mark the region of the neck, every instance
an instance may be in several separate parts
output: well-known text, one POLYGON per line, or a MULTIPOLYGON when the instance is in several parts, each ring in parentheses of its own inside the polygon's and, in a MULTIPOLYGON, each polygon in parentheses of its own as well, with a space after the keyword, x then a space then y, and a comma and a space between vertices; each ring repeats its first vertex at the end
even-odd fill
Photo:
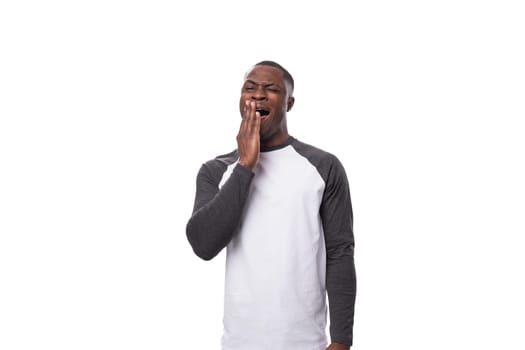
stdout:
POLYGON ((288 141, 289 137, 289 135, 286 129, 286 127, 283 131, 267 139, 260 139, 260 147, 263 148, 268 148, 278 146, 284 144, 288 141))

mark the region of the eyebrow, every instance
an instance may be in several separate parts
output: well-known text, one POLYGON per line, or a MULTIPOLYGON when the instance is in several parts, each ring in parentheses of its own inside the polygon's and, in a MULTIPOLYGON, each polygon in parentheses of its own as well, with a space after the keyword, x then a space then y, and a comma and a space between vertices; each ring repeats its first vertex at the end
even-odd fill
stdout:
POLYGON ((262 85, 264 87, 269 87, 274 85, 280 88, 282 88, 279 84, 271 82, 268 82, 258 83, 252 80, 248 79, 245 81, 245 85, 246 83, 250 83, 254 85, 262 85))

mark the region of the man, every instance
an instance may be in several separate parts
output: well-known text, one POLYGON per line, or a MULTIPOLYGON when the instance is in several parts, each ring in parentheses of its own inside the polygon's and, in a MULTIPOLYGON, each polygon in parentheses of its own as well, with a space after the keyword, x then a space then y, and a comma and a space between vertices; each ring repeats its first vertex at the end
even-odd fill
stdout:
POLYGON ((294 103, 294 81, 288 71, 274 61, 262 61, 251 68, 245 76, 240 99, 241 124, 237 138, 237 150, 204 163, 198 174, 196 194, 193 213, 187 224, 187 237, 195 253, 205 260, 211 259, 227 246, 222 350, 347 350, 351 347, 356 287, 353 254, 353 217, 349 188, 344 168, 335 156, 299 141, 288 134, 286 118, 294 103), (326 331, 326 293, 329 306, 331 343, 327 348, 326 331))

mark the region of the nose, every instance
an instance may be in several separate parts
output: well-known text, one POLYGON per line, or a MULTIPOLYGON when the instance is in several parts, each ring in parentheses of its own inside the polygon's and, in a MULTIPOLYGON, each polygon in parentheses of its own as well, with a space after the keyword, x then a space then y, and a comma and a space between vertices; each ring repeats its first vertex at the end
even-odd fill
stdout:
POLYGON ((258 101, 265 100, 267 96, 266 97, 266 93, 263 87, 259 86, 253 93, 251 97, 252 100, 258 101))

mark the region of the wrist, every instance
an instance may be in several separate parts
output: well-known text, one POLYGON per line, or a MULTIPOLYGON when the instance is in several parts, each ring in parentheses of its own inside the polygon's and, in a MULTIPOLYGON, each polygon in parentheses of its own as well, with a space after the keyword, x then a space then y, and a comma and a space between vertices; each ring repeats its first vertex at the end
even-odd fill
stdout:
POLYGON ((347 344, 340 343, 334 342, 332 342, 327 349, 328 350, 350 350, 351 346, 347 344))

